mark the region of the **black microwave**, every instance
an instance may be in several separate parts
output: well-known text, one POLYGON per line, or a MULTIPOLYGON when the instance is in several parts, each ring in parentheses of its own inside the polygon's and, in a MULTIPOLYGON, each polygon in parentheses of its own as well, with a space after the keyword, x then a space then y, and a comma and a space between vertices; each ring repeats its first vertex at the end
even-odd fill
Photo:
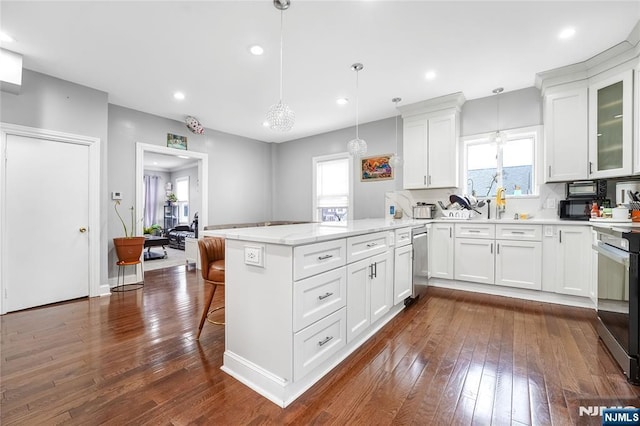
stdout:
POLYGON ((587 181, 566 182, 566 199, 604 199, 607 195, 607 180, 591 180, 587 181))
POLYGON ((591 199, 569 199, 565 200, 559 200, 558 213, 560 219, 567 220, 589 220, 591 216, 591 211, 594 200, 598 203, 598 206, 604 205, 606 207, 610 205, 610 200, 606 199, 595 200, 591 199))

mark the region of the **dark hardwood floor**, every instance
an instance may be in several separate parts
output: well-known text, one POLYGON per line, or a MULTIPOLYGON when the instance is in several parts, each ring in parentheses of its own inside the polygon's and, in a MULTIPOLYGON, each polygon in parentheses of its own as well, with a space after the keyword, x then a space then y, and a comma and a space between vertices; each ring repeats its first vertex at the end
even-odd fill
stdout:
MULTIPOLYGON (((461 424, 495 425, 599 424, 601 419, 579 416, 579 405, 640 404, 640 388, 629 385, 595 334, 594 311, 430 287, 427 296, 396 317, 384 329, 286 409, 280 408, 221 371, 225 328, 206 323, 200 341, 194 339, 206 291, 198 273, 179 267, 147 272, 144 290, 75 301, 8 314, 1 317, 1 425, 100 424, 410 424, 426 425, 461 424)), ((217 293, 213 306, 223 303, 217 293)))

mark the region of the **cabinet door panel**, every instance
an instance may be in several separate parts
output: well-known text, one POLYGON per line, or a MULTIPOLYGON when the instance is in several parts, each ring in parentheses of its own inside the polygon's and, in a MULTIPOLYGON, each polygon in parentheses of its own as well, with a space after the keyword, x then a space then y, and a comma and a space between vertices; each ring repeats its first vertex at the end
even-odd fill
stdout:
POLYGON ((458 147, 456 131, 456 115, 452 114, 441 117, 430 118, 428 122, 428 150, 427 173, 427 186, 431 188, 458 187, 458 147))
POLYGON ((370 322, 370 293, 368 281, 370 280, 371 269, 369 259, 367 259, 347 265, 347 343, 349 343, 369 326, 370 322))
POLYGON ((392 251, 386 253, 372 257, 370 261, 373 265, 374 274, 370 281, 370 295, 371 299, 370 304, 371 308, 370 317, 371 325, 388 312, 393 304, 393 282, 392 251))
POLYGON ((578 296, 589 297, 591 267, 589 262, 592 260, 591 237, 591 232, 589 227, 576 226, 565 226, 563 227, 558 227, 558 261, 556 265, 557 276, 556 277, 556 291, 560 293, 578 296))
POLYGON ((454 268, 453 243, 453 224, 445 224, 433 223, 430 235, 429 260, 431 277, 438 278, 453 279, 454 268))
POLYGON ((541 242, 519 241, 496 240, 496 278, 495 283, 499 285, 537 290, 541 290, 542 259, 541 242))
POLYGON ((551 182, 586 179, 588 175, 588 91, 587 87, 582 87, 545 96, 545 158, 546 162, 545 175, 545 182, 551 182))
POLYGON ((412 288, 412 274, 413 246, 411 245, 406 245, 395 249, 394 262, 394 305, 401 303, 408 297, 411 296, 412 288))
POLYGON ((456 259, 455 266, 455 279, 489 284, 494 284, 494 240, 476 239, 456 238, 455 243, 455 255, 456 259))
POLYGON ((415 119, 406 119, 403 128, 403 155, 404 159, 403 172, 403 186, 405 189, 426 188, 426 169, 427 165, 426 161, 427 149, 427 122, 425 117, 415 119))

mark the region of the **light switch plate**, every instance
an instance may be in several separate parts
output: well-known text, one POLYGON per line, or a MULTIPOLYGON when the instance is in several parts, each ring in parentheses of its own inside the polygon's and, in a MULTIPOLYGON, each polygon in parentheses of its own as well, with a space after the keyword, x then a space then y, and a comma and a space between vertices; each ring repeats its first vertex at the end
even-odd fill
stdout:
POLYGON ((546 201, 546 208, 549 209, 555 209, 556 207, 556 199, 554 198, 548 198, 546 201))
POLYGON ((244 248, 244 263, 253 266, 264 267, 264 246, 258 245, 246 245, 244 248))

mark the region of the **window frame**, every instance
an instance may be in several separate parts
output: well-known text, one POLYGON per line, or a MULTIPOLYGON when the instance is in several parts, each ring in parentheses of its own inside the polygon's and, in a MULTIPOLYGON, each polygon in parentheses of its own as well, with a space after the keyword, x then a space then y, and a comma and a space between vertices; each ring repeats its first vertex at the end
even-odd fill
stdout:
POLYGON ((348 168, 348 195, 347 216, 346 221, 353 219, 353 213, 354 170, 352 158, 347 151, 342 153, 332 154, 312 157, 312 221, 317 222, 322 222, 319 213, 317 187, 317 167, 319 163, 330 161, 345 159, 347 160, 348 168))
POLYGON ((176 192, 175 193, 177 197, 178 193, 178 183, 181 182, 186 181, 187 190, 187 200, 182 200, 178 198, 176 204, 178 207, 178 211, 177 220, 178 224, 189 224, 190 214, 190 176, 186 175, 174 179, 176 192), (185 204, 188 212, 187 215, 183 215, 185 204), (186 218, 186 221, 182 221, 183 218, 186 218))
MULTIPOLYGON (((514 140, 532 137, 534 139, 533 150, 532 187, 535 193, 531 194, 516 195, 507 194, 505 198, 522 199, 531 199, 540 197, 540 186, 542 182, 540 180, 543 163, 542 153, 543 133, 543 125, 537 125, 504 130, 500 130, 506 135, 507 140, 514 140)), ((468 175, 468 153, 467 149, 469 145, 475 145, 483 143, 488 143, 491 135, 495 133, 495 131, 465 136, 460 138, 461 143, 462 169, 462 187, 466 191, 468 175)), ((499 170, 502 170, 502 150, 499 150, 498 155, 499 164, 497 164, 499 170)), ((475 195, 477 199, 490 199, 496 196, 475 195)))

